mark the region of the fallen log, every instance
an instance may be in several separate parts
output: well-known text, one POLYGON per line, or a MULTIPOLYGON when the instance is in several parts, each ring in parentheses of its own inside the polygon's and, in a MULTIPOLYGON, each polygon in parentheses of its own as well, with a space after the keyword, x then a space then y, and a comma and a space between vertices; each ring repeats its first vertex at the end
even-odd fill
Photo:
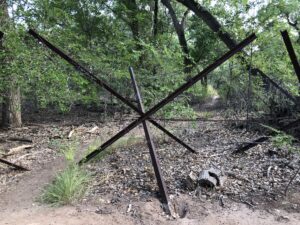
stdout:
POLYGON ((25 171, 29 171, 30 170, 22 166, 18 165, 15 164, 0 158, 0 162, 4 164, 8 165, 17 169, 25 171))
POLYGON ((265 137, 261 137, 249 143, 241 145, 242 146, 239 146, 237 150, 232 153, 234 154, 241 153, 246 151, 270 139, 268 138, 270 137, 263 136, 265 137))
MULTIPOLYGON (((231 154, 235 154, 242 153, 270 139, 270 136, 263 136, 249 143, 241 145, 231 154)), ((285 132, 293 128, 300 123, 300 119, 297 120, 292 122, 278 129, 280 130, 284 132, 285 132)), ((276 133, 276 132, 272 132, 271 135, 277 134, 276 133)))
POLYGON ((7 156, 15 154, 25 149, 28 149, 33 147, 33 145, 23 145, 16 147, 12 148, 8 151, 9 152, 4 155, 7 156))

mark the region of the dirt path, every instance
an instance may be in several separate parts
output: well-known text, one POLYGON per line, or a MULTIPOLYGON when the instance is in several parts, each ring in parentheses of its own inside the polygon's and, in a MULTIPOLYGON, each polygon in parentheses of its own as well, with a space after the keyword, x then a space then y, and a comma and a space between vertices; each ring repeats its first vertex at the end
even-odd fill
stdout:
POLYGON ((42 167, 40 171, 32 171, 27 174, 18 182, 8 188, 10 189, 0 194, 0 224, 7 225, 89 225, 123 224, 125 225, 136 224, 178 224, 191 225, 195 224, 212 225, 210 224, 235 225, 270 224, 274 225, 283 223, 293 225, 299 224, 300 218, 300 214, 293 214, 278 210, 262 211, 254 211, 241 204, 232 204, 228 207, 222 208, 221 206, 207 202, 196 202, 191 200, 186 196, 183 197, 185 202, 188 202, 190 211, 186 218, 174 220, 167 217, 162 211, 160 207, 160 203, 155 199, 149 202, 138 202, 132 203, 132 209, 129 213, 127 204, 114 205, 103 203, 97 206, 88 204, 82 204, 74 206, 56 207, 50 207, 38 204, 36 200, 40 194, 43 187, 52 180, 56 173, 64 168, 65 162, 61 156, 55 160, 42 167))
POLYGON ((40 194, 43 187, 52 180, 57 172, 63 169, 65 165, 64 160, 61 156, 53 162, 51 162, 43 166, 40 170, 27 172, 29 174, 25 174, 19 182, 10 185, 9 189, 4 191, 0 195, 0 205, 4 206, 8 209, 12 207, 25 208, 30 207, 36 199, 40 194))
MULTIPOLYGON (((300 223, 300 213, 289 213, 285 211, 272 208, 263 210, 259 209, 253 210, 244 204, 226 201, 224 207, 220 206, 218 200, 211 201, 210 199, 205 200, 195 199, 188 195, 179 194, 176 198, 181 202, 186 202, 190 206, 186 218, 173 220, 164 214, 157 199, 151 198, 143 201, 129 202, 124 201, 116 203, 111 203, 111 197, 104 193, 99 193, 95 195, 95 202, 91 202, 87 199, 83 199, 81 203, 74 206, 52 207, 42 205, 36 201, 45 185, 52 181, 56 173, 64 169, 66 164, 62 156, 58 154, 50 154, 55 157, 47 161, 43 162, 32 170, 18 177, 13 181, 7 184, 5 190, 0 192, 0 225, 81 225, 122 224, 126 225, 139 224, 151 225, 156 224, 164 225, 173 224, 194 225, 198 224, 209 225, 213 224, 232 225, 247 225, 260 224, 271 225, 284 224, 295 225, 300 223), (131 205, 132 210, 127 210, 130 203, 131 205)), ((80 147, 82 153, 85 151, 90 136, 88 134, 84 139, 81 132, 80 136, 85 142, 85 146, 80 147)), ((44 154, 47 145, 41 146, 35 147, 44 154)), ((67 136, 68 132, 65 132, 63 136, 67 136)), ((37 162, 38 158, 32 161, 37 162)), ((105 133, 102 128, 101 132, 105 133)), ((86 130, 91 129, 87 127, 86 130)))
POLYGON ((29 207, 21 207, 17 205, 12 208, 11 204, 9 208, 0 212, 0 220, 2 225, 88 225, 122 224, 126 225, 137 224, 166 224, 164 225, 173 224, 177 225, 181 224, 192 225, 196 224, 211 225, 211 224, 218 225, 252 225, 256 224, 261 225, 274 225, 285 224, 294 225, 299 224, 300 218, 299 214, 288 214, 285 212, 274 211, 269 213, 264 211, 253 211, 242 205, 240 205, 233 209, 225 209, 207 204, 203 204, 202 207, 198 207, 196 211, 196 216, 194 211, 192 216, 188 215, 187 218, 179 219, 176 220, 170 219, 163 215, 159 206, 159 202, 155 201, 143 204, 138 202, 134 206, 135 214, 126 213, 126 210, 118 208, 107 214, 100 214, 96 213, 96 207, 88 206, 67 207, 53 208, 42 206, 33 205, 29 207))

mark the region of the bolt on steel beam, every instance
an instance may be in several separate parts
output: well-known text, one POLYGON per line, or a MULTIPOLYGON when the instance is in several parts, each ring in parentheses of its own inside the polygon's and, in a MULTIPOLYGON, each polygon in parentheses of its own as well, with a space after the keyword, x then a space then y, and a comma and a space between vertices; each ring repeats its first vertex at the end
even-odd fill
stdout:
POLYGON ((109 146, 137 126, 142 122, 147 119, 163 107, 173 100, 182 93, 188 89, 200 80, 225 62, 238 52, 248 45, 256 39, 256 34, 252 34, 218 59, 203 70, 184 84, 178 88, 168 96, 162 100, 158 103, 136 120, 131 123, 126 127, 104 143, 97 149, 89 154, 79 162, 82 163, 87 162, 103 151, 109 146))
MULTIPOLYGON (((42 43, 47 47, 69 63, 74 66, 75 69, 83 74, 91 81, 92 81, 101 86, 132 109, 142 116, 143 114, 137 107, 108 85, 100 79, 87 69, 81 65, 57 47, 38 34, 38 33, 31 29, 27 32, 31 35, 36 39, 42 43)), ((158 123, 150 118, 149 121, 150 122, 155 126, 162 131, 167 135, 180 144, 188 150, 193 153, 197 153, 194 149, 177 137, 170 132, 158 123)))
MULTIPOLYGON (((149 127, 148 126, 147 121, 143 121, 142 123, 145 135, 151 158, 152 165, 154 170, 157 182, 162 199, 162 203, 165 204, 165 209, 171 214, 172 211, 170 201, 165 183, 162 175, 159 158, 158 158, 155 150, 155 146, 153 142, 149 127)), ((145 112, 144 107, 139 89, 137 83, 134 72, 132 67, 129 67, 129 71, 131 78, 132 83, 139 109, 144 113, 145 112)))

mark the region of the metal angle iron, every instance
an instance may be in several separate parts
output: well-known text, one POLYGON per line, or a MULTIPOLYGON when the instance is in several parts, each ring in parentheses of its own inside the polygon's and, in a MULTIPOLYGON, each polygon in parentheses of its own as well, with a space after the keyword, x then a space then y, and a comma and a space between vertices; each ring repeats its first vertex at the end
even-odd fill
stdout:
POLYGON ((151 116, 178 96, 192 86, 197 82, 221 65, 230 58, 252 42, 258 37, 253 33, 237 45, 222 56, 199 73, 166 97, 158 103, 140 117, 131 123, 126 127, 104 143, 97 149, 89 154, 79 162, 82 163, 87 162, 103 151, 109 146, 137 126, 142 122, 151 116))
MULTIPOLYGON (((101 86, 105 89, 128 106, 141 115, 143 115, 143 113, 133 104, 112 88, 107 84, 101 80, 91 72, 73 59, 57 47, 55 46, 40 35, 35 31, 31 29, 27 32, 31 35, 45 46, 47 47, 69 63, 74 66, 75 69, 83 74, 91 81, 92 81, 101 86)), ((188 150, 193 153, 197 153, 195 150, 183 141, 174 135, 162 126, 157 122, 150 118, 151 119, 148 119, 151 123, 170 137, 188 150)))

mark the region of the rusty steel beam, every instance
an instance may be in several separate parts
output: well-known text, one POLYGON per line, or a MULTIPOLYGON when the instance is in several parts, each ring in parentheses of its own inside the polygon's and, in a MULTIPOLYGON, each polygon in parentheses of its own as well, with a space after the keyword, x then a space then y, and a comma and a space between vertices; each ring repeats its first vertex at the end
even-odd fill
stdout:
MULTIPOLYGON (((142 123, 149 151, 151 158, 152 166, 153 166, 157 182, 160 192, 162 199, 162 203, 165 204, 168 209, 169 213, 172 210, 168 208, 170 207, 171 207, 170 201, 165 183, 162 174, 160 165, 160 161, 156 153, 155 148, 151 135, 150 130, 146 121, 143 121, 142 123)), ((145 113, 144 107, 139 89, 137 83, 134 72, 132 67, 129 67, 129 71, 131 78, 132 83, 134 90, 139 109, 144 113, 145 113)))
MULTIPOLYGON (((291 41, 289 35, 287 31, 285 30, 286 31, 281 31, 281 34, 287 50, 292 63, 296 74, 299 82, 300 84, 300 67, 299 62, 298 60, 295 52, 291 41)), ((300 86, 299 87, 300 89, 300 86)))
POLYGON ((19 170, 28 171, 30 170, 26 168, 19 165, 17 165, 15 164, 0 158, 0 163, 2 163, 15 168, 19 170))
POLYGON ((162 100, 136 120, 131 123, 121 131, 101 145, 99 148, 89 154, 79 162, 82 163, 87 162, 103 151, 109 146, 126 134, 145 120, 151 116, 155 113, 160 109, 173 100, 200 80, 221 65, 230 58, 252 42, 256 39, 256 34, 252 34, 245 39, 218 59, 203 70, 184 84, 178 88, 168 96, 162 100))
MULTIPOLYGON (((42 43, 47 47, 69 63, 74 66, 75 69, 83 74, 90 80, 101 86, 128 106, 142 116, 143 114, 134 104, 125 98, 104 82, 87 69, 81 65, 57 47, 38 34, 38 33, 31 29, 27 32, 31 35, 36 39, 42 43)), ((167 135, 180 144, 188 150, 193 153, 197 153, 194 149, 177 137, 170 132, 158 123, 150 118, 149 121, 155 126, 162 131, 167 135)))

